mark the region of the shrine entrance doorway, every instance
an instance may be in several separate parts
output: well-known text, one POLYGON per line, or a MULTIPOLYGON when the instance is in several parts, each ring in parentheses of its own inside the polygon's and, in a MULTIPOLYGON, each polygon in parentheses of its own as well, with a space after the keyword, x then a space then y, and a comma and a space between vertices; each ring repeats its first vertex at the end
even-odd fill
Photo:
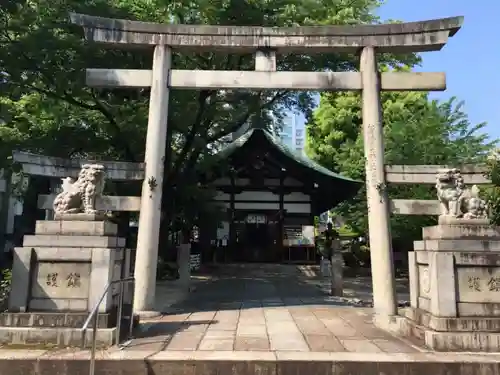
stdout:
POLYGON ((246 261, 254 262, 265 261, 269 257, 268 252, 273 242, 269 232, 269 225, 266 223, 246 223, 245 227, 244 244, 245 248, 243 252, 246 261))
POLYGON ((230 244, 233 262, 243 263, 266 262, 266 263, 277 262, 281 260, 278 243, 280 238, 280 233, 275 222, 270 220, 273 215, 262 212, 257 213, 245 213, 238 215, 240 220, 234 220, 235 235, 230 244))

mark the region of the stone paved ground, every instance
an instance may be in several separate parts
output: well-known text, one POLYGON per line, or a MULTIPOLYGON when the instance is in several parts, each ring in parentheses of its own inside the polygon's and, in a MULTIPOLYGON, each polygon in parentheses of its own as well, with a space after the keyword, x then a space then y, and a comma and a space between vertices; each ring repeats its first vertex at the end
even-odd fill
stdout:
MULTIPOLYGON (((372 294, 372 285, 370 276, 358 276, 354 277, 344 277, 344 300, 352 302, 354 304, 367 305, 371 306, 373 301, 372 294)), ((316 286, 320 288, 324 294, 329 294, 330 288, 329 281, 320 276, 320 267, 317 265, 300 265, 297 266, 299 270, 305 277, 305 282, 316 286)), ((410 296, 409 293, 409 282, 407 278, 400 277, 402 278, 396 278, 396 293, 400 306, 405 306, 409 305, 410 296)))
POLYGON ((297 266, 275 265, 230 265, 218 270, 215 277, 199 283, 195 291, 182 301, 171 305, 169 312, 162 317, 142 323, 140 337, 132 341, 125 350, 181 351, 283 351, 306 352, 357 352, 372 353, 376 352, 403 353, 418 352, 418 348, 385 332, 374 327, 371 322, 371 309, 352 307, 336 298, 326 296, 297 266))
MULTIPOLYGON (((155 306, 157 311, 168 311, 172 305, 184 300, 189 294, 186 290, 186 288, 184 288, 180 285, 178 280, 173 281, 161 281, 157 283, 156 288, 156 297, 155 306)), ((190 289, 195 290, 199 284, 205 283, 213 278, 211 275, 197 275, 191 277, 191 282, 190 289)))

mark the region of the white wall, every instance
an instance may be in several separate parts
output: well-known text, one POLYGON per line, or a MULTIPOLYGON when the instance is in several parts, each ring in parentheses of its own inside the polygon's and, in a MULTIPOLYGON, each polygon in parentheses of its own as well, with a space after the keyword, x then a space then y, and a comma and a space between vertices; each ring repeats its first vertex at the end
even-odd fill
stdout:
MULTIPOLYGON (((303 183, 298 180, 288 177, 284 179, 284 186, 292 186, 294 187, 303 186, 303 183)), ((231 186, 231 179, 226 177, 218 179, 212 183, 216 186, 231 186)), ((264 184, 268 186, 280 186, 280 179, 264 179, 264 184)), ((245 186, 250 184, 250 179, 239 178, 241 179, 235 179, 235 186, 245 186)))
MULTIPOLYGON (((279 210, 279 195, 271 192, 263 191, 246 191, 235 195, 235 201, 234 208, 244 210, 279 210)), ((299 192, 284 195, 284 209, 291 213, 300 213, 307 214, 311 212, 310 196, 299 192)), ((230 194, 219 192, 215 198, 218 203, 227 208, 230 208, 230 194)))
POLYGON ((287 213, 302 213, 307 214, 311 213, 311 205, 308 203, 285 203, 284 205, 284 209, 287 210, 287 213))
MULTIPOLYGON (((235 204, 234 208, 242 210, 279 210, 280 195, 269 191, 243 191, 234 195, 235 204)), ((289 213, 296 213, 307 214, 311 213, 310 195, 299 192, 291 192, 293 193, 283 195, 284 207, 289 213)), ((230 204, 231 194, 218 191, 214 199, 217 203, 224 207, 229 208, 230 204)), ((285 178, 284 182, 284 186, 295 187, 303 185, 300 181, 290 178, 285 178)), ((230 186, 231 182, 229 178, 222 178, 216 181, 216 185, 221 186, 230 186)), ((279 186, 280 179, 265 179, 265 184, 269 186, 279 186)), ((245 186, 251 182, 247 179, 235 179, 235 186, 245 186)))
POLYGON ((284 202, 291 201, 310 202, 310 195, 299 192, 295 192, 288 194, 284 195, 284 202))

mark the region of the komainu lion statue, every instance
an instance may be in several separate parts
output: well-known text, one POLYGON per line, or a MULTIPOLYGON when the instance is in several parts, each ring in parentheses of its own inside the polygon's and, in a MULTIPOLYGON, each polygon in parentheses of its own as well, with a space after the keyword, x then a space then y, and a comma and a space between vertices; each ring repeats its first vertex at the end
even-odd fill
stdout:
POLYGON ((81 169, 77 181, 70 177, 63 178, 62 192, 58 194, 54 200, 53 205, 54 212, 59 214, 78 213, 82 213, 93 214, 97 213, 95 205, 96 197, 101 195, 103 191, 105 182, 105 169, 103 165, 95 164, 84 164, 81 169))
POLYGON ((439 172, 437 176, 436 186, 438 199, 441 207, 441 216, 469 219, 488 219, 487 213, 488 209, 486 202, 479 197, 479 188, 474 184, 470 189, 466 187, 463 178, 459 169, 455 168, 444 169, 439 172))

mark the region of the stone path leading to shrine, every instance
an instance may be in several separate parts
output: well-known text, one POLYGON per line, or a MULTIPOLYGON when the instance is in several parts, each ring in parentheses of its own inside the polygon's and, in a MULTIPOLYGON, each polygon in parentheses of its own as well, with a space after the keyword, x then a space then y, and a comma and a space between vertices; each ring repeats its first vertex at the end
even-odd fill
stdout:
POLYGON ((419 352, 418 348, 375 327, 371 322, 371 309, 348 306, 337 298, 325 296, 318 287, 308 282, 303 273, 295 266, 275 265, 232 265, 218 270, 216 278, 198 284, 197 289, 182 302, 172 305, 169 312, 162 317, 142 323, 140 335, 125 350, 158 351, 270 351, 325 352, 406 353, 419 352))

